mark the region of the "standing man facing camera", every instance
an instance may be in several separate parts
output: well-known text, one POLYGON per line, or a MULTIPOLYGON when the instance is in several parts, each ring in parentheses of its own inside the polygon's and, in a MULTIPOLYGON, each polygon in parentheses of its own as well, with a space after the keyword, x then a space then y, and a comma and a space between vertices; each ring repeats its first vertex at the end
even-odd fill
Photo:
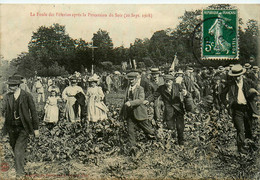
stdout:
POLYGON ((129 85, 126 91, 125 103, 124 104, 122 111, 123 114, 125 119, 127 120, 128 136, 129 141, 130 145, 129 149, 133 150, 134 148, 135 150, 136 141, 136 137, 135 128, 138 127, 142 129, 148 139, 155 139, 155 133, 153 129, 152 128, 151 123, 148 119, 147 109, 146 105, 143 104, 145 97, 144 88, 138 84, 138 78, 139 74, 136 72, 131 72, 127 74, 127 76, 129 81, 129 85))
POLYGON ((9 141, 14 153, 15 164, 16 176, 19 177, 24 176, 25 152, 30 134, 34 134, 37 138, 39 135, 39 131, 38 129, 39 123, 36 111, 35 104, 31 95, 31 94, 23 90, 19 87, 22 82, 20 76, 16 76, 14 75, 8 79, 7 83, 9 87, 9 91, 4 98, 3 107, 2 112, 5 117, 5 120, 3 130, 3 135, 9 134, 9 141))
POLYGON ((230 80, 226 84, 222 94, 222 101, 227 105, 228 109, 231 114, 233 122, 237 132, 237 144, 238 152, 245 154, 247 151, 245 147, 245 138, 253 139, 252 124, 253 114, 259 114, 257 110, 256 105, 254 99, 259 94, 255 88, 256 85, 249 79, 245 75, 246 69, 239 64, 235 64, 231 69, 228 74, 230 76, 230 80))

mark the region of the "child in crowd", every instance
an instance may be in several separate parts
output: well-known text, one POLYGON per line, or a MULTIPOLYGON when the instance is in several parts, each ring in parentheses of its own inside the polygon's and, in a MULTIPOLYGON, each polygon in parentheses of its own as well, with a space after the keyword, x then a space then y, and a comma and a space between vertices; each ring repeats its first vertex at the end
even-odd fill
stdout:
POLYGON ((57 94, 56 90, 52 90, 50 95, 47 100, 46 103, 45 108, 44 106, 45 112, 44 121, 49 129, 53 128, 54 125, 58 122, 59 112, 58 103, 61 99, 57 94))

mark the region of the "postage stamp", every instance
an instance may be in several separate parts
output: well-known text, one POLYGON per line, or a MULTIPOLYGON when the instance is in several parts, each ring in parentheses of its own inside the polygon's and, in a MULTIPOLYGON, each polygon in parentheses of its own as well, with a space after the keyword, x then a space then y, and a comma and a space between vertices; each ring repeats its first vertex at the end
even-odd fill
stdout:
POLYGON ((207 9, 203 11, 203 18, 202 41, 202 60, 209 59, 221 59, 225 60, 234 59, 239 59, 238 32, 238 15, 236 9, 207 9))

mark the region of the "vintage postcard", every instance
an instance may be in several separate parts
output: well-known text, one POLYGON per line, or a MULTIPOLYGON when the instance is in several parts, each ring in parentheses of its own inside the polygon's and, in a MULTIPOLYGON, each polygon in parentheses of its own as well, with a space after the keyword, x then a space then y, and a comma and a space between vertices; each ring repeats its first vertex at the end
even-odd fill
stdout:
POLYGON ((260 4, 169 4, 0 4, 0 134, 0 179, 183 179, 260 179, 260 116, 259 109, 260 53, 259 38, 260 4))

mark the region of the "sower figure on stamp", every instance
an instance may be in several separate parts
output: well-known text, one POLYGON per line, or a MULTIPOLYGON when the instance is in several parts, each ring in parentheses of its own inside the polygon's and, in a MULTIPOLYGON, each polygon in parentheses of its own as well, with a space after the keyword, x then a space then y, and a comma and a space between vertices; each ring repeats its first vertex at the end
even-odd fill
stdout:
POLYGON ((4 105, 2 110, 5 117, 5 120, 3 130, 3 135, 9 134, 10 144, 14 152, 16 176, 24 176, 25 151, 27 146, 28 139, 30 134, 34 134, 36 138, 39 136, 39 132, 38 128, 39 124, 38 117, 36 111, 35 104, 31 95, 31 94, 19 88, 19 86, 21 83, 21 78, 18 76, 13 76, 9 78, 7 83, 9 86, 9 91, 4 98, 4 105))
POLYGON ((237 131, 237 145, 238 151, 242 153, 246 153, 245 144, 245 138, 253 139, 252 128, 252 122, 253 114, 259 114, 256 107, 255 100, 254 102, 255 97, 258 93, 255 88, 255 84, 249 79, 248 79, 243 75, 247 70, 238 64, 232 67, 228 74, 228 75, 232 77, 227 83, 225 88, 222 94, 222 100, 228 107, 229 111, 231 114, 234 125, 237 131))
POLYGON ((135 149, 136 139, 135 135, 136 137, 135 128, 137 127, 141 128, 144 132, 148 139, 155 139, 155 133, 153 129, 152 128, 151 123, 148 119, 147 108, 143 103, 145 96, 143 87, 139 85, 138 80, 138 76, 140 75, 136 72, 131 72, 127 74, 130 84, 126 91, 125 103, 124 104, 122 111, 123 114, 125 119, 127 119, 128 136, 130 145, 129 149, 135 149))

